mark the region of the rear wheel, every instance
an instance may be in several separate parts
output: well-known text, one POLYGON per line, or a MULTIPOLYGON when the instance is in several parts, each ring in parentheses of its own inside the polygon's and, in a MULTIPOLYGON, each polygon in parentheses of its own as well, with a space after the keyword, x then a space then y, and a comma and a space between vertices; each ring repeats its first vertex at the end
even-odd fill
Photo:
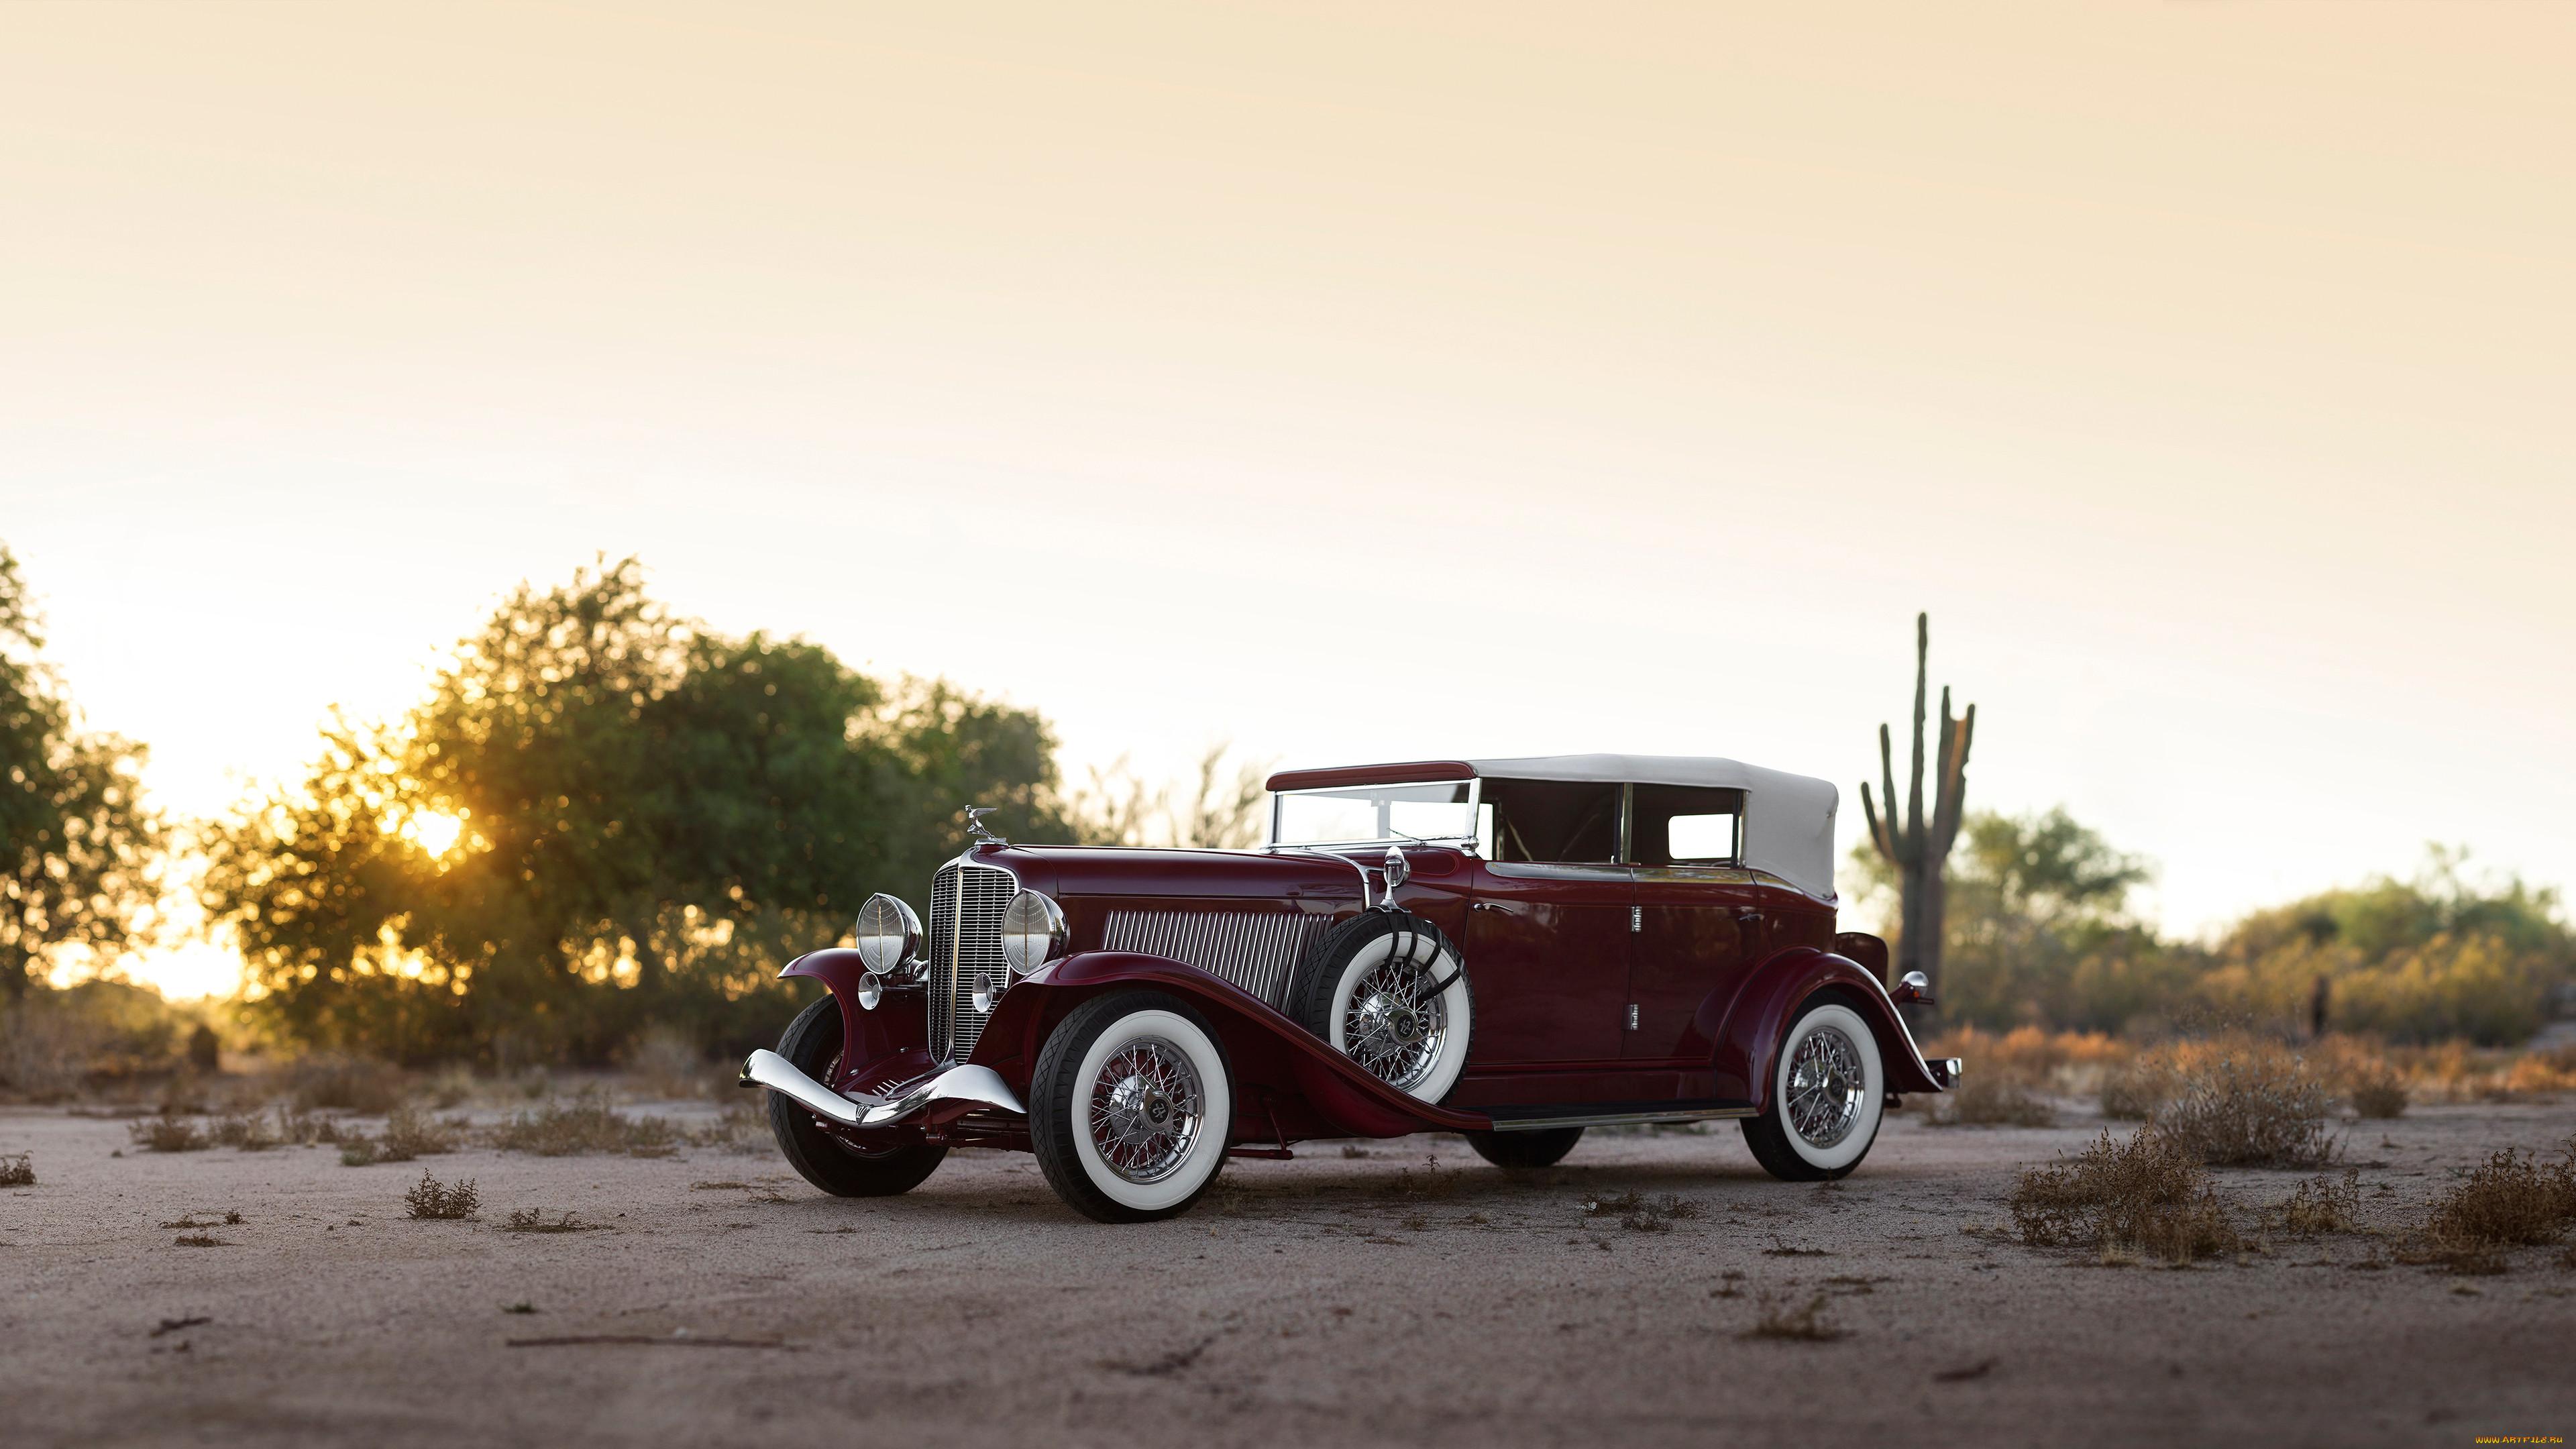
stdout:
POLYGON ((1744 1140, 1762 1166, 1775 1177, 1787 1181, 1823 1181, 1845 1178, 1869 1152, 1881 1122, 1885 1096, 1885 1076, 1874 1034, 1856 1011, 1832 997, 1811 997, 1794 1019, 1775 1058, 1768 1104, 1761 1115, 1743 1120, 1744 1140))
POLYGON ((1553 1166, 1567 1155, 1581 1138, 1585 1129, 1579 1127, 1509 1132, 1469 1132, 1465 1134, 1471 1147, 1489 1163, 1509 1169, 1538 1169, 1553 1166))
POLYGON ((1029 1107, 1032 1148, 1048 1181, 1068 1204, 1097 1221, 1116 1223, 1158 1220, 1187 1212, 1213 1184, 1225 1158, 1233 1116, 1230 1070, 1214 1033, 1197 1011, 1174 996, 1131 990, 1093 999, 1070 1012, 1047 1039, 1032 1074, 1029 1107))
MULTIPOLYGON (((863 1146, 829 1132, 812 1112, 781 1093, 769 1092, 768 1107, 773 1134, 785 1158, 811 1185, 838 1197, 895 1196, 918 1186, 940 1165, 947 1149, 924 1142, 919 1129, 891 1129, 868 1134, 874 1140, 863 1146)), ((843 1024, 837 1000, 828 995, 800 1012, 782 1036, 776 1051, 792 1065, 817 1081, 831 1083, 839 1067, 843 1044, 843 1024)))

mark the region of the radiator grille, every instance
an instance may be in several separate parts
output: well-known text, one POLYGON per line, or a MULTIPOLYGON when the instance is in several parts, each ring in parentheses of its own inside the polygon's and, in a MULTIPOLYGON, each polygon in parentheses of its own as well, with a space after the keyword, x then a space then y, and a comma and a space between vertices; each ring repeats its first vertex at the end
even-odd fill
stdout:
POLYGON ((973 994, 980 982, 997 997, 1008 982, 1007 966, 1001 949, 1000 928, 1005 909, 1018 889, 1017 879, 1005 868, 953 861, 935 875, 928 938, 931 1052, 940 1062, 963 1062, 972 1052, 987 1018, 974 1007, 973 994))
POLYGON ((1201 912, 1157 910, 1110 912, 1105 930, 1104 949, 1166 956, 1218 976, 1277 1009, 1283 1009, 1291 972, 1330 921, 1320 916, 1275 912, 1201 912))

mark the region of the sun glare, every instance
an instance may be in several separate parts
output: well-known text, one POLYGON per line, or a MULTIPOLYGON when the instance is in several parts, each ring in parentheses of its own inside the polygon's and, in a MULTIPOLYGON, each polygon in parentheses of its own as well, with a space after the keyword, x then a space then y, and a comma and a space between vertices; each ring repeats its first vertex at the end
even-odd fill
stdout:
POLYGON ((456 845, 465 826, 463 816, 441 812, 420 811, 412 814, 402 828, 402 834, 432 856, 446 856, 456 845))

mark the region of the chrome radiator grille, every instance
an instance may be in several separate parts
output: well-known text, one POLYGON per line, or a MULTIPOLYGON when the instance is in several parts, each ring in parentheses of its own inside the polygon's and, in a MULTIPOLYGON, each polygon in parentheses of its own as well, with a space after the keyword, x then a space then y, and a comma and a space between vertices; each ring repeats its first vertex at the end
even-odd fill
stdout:
POLYGON ((979 983, 998 997, 1009 979, 1001 947, 1000 928, 1005 909, 1018 889, 1016 877, 1000 867, 953 861, 935 875, 928 932, 930 1045, 933 1056, 943 1062, 963 1061, 971 1054, 987 1018, 974 1007, 973 994, 979 983))
POLYGON ((1112 911, 1105 927, 1104 949, 1162 955, 1216 975, 1275 1008, 1282 1010, 1290 974, 1329 922, 1325 917, 1277 912, 1112 911))

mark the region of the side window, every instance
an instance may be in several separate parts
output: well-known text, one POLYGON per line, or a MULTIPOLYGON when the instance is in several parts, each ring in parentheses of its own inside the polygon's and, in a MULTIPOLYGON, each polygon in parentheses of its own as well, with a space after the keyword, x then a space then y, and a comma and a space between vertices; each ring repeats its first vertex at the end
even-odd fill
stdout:
POLYGON ((1618 846, 1620 785, 1605 783, 1485 779, 1480 798, 1490 809, 1488 859, 1507 862, 1613 863, 1618 846))
POLYGON ((1739 862, 1744 792, 1737 790, 1645 785, 1634 786, 1633 852, 1637 863, 1644 866, 1732 865, 1739 862))

